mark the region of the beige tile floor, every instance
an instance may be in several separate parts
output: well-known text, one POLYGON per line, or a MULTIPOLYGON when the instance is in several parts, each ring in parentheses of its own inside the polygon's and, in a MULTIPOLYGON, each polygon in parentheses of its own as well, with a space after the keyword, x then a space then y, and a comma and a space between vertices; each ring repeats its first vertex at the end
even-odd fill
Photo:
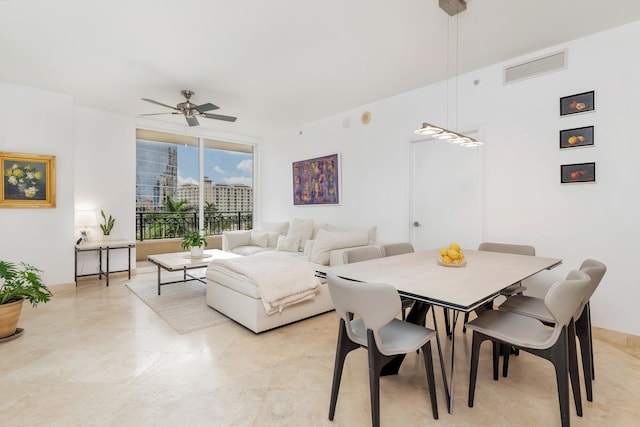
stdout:
MULTIPOLYGON (((258 335, 232 322, 180 336, 124 286, 127 276, 112 275, 109 289, 99 280, 84 279, 76 289, 59 291, 51 302, 35 309, 24 305, 20 326, 26 330, 22 337, 0 345, 0 426, 370 426, 367 361, 365 350, 355 351, 348 357, 334 422, 327 419, 338 320, 334 312, 258 335)), ((436 373, 440 420, 432 420, 421 358, 415 354, 409 355, 398 375, 381 379, 381 420, 383 426, 434 425, 444 426, 489 425, 560 426, 555 380, 552 364, 527 354, 512 358, 509 378, 494 382, 491 378, 490 344, 483 347, 474 409, 467 406, 470 335, 458 331, 454 413, 447 413, 437 360, 436 373)), ((584 418, 577 417, 572 405, 571 422, 576 426, 640 426, 640 353, 595 340, 596 377, 593 402, 584 402, 584 418)))

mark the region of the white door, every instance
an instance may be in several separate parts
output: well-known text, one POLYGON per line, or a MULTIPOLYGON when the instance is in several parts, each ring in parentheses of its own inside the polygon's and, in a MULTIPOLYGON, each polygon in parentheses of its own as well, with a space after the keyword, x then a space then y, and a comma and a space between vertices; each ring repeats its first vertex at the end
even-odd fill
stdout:
POLYGON ((411 143, 411 234, 412 242, 416 250, 439 248, 455 242, 467 249, 475 249, 481 241, 483 228, 482 205, 483 147, 463 147, 442 141, 430 139, 411 143))

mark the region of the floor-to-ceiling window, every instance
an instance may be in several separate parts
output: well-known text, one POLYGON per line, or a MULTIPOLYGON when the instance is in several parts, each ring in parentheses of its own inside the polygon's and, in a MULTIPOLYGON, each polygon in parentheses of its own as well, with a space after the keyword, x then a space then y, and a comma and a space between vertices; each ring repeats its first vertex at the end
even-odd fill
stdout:
POLYGON ((218 234, 225 230, 251 228, 253 215, 253 147, 249 145, 165 133, 138 129, 136 140, 136 213, 137 235, 138 240, 179 237, 186 232, 202 227, 206 234, 218 234), (203 169, 202 178, 200 172, 200 140, 203 144, 202 159, 203 169), (200 213, 204 216, 201 222, 200 213))

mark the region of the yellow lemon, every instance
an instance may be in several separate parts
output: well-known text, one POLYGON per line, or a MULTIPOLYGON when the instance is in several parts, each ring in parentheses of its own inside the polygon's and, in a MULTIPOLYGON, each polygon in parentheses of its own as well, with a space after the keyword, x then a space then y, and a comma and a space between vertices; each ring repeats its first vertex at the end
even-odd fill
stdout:
POLYGON ((441 248, 440 251, 440 255, 443 256, 447 256, 448 254, 448 249, 446 248, 441 248))
POLYGON ((448 255, 451 259, 455 260, 460 258, 460 255, 458 251, 454 249, 449 249, 448 251, 448 255))
POLYGON ((452 262, 453 260, 448 256, 443 256, 442 259, 443 262, 447 264, 453 263, 452 262))
POLYGON ((461 251, 458 252, 460 257, 459 258, 460 260, 464 259, 465 256, 463 252, 461 251))
POLYGON ((461 248, 460 247, 457 243, 452 243, 449 245, 449 249, 454 249, 452 250, 460 251, 461 248))

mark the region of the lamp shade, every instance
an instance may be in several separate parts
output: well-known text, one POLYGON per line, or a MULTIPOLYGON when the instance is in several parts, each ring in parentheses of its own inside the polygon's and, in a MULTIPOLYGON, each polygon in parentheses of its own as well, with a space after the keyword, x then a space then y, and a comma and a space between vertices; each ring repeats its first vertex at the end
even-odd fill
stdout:
POLYGON ((79 227, 91 227, 97 225, 97 219, 95 211, 91 210, 77 210, 75 213, 75 225, 79 227))

